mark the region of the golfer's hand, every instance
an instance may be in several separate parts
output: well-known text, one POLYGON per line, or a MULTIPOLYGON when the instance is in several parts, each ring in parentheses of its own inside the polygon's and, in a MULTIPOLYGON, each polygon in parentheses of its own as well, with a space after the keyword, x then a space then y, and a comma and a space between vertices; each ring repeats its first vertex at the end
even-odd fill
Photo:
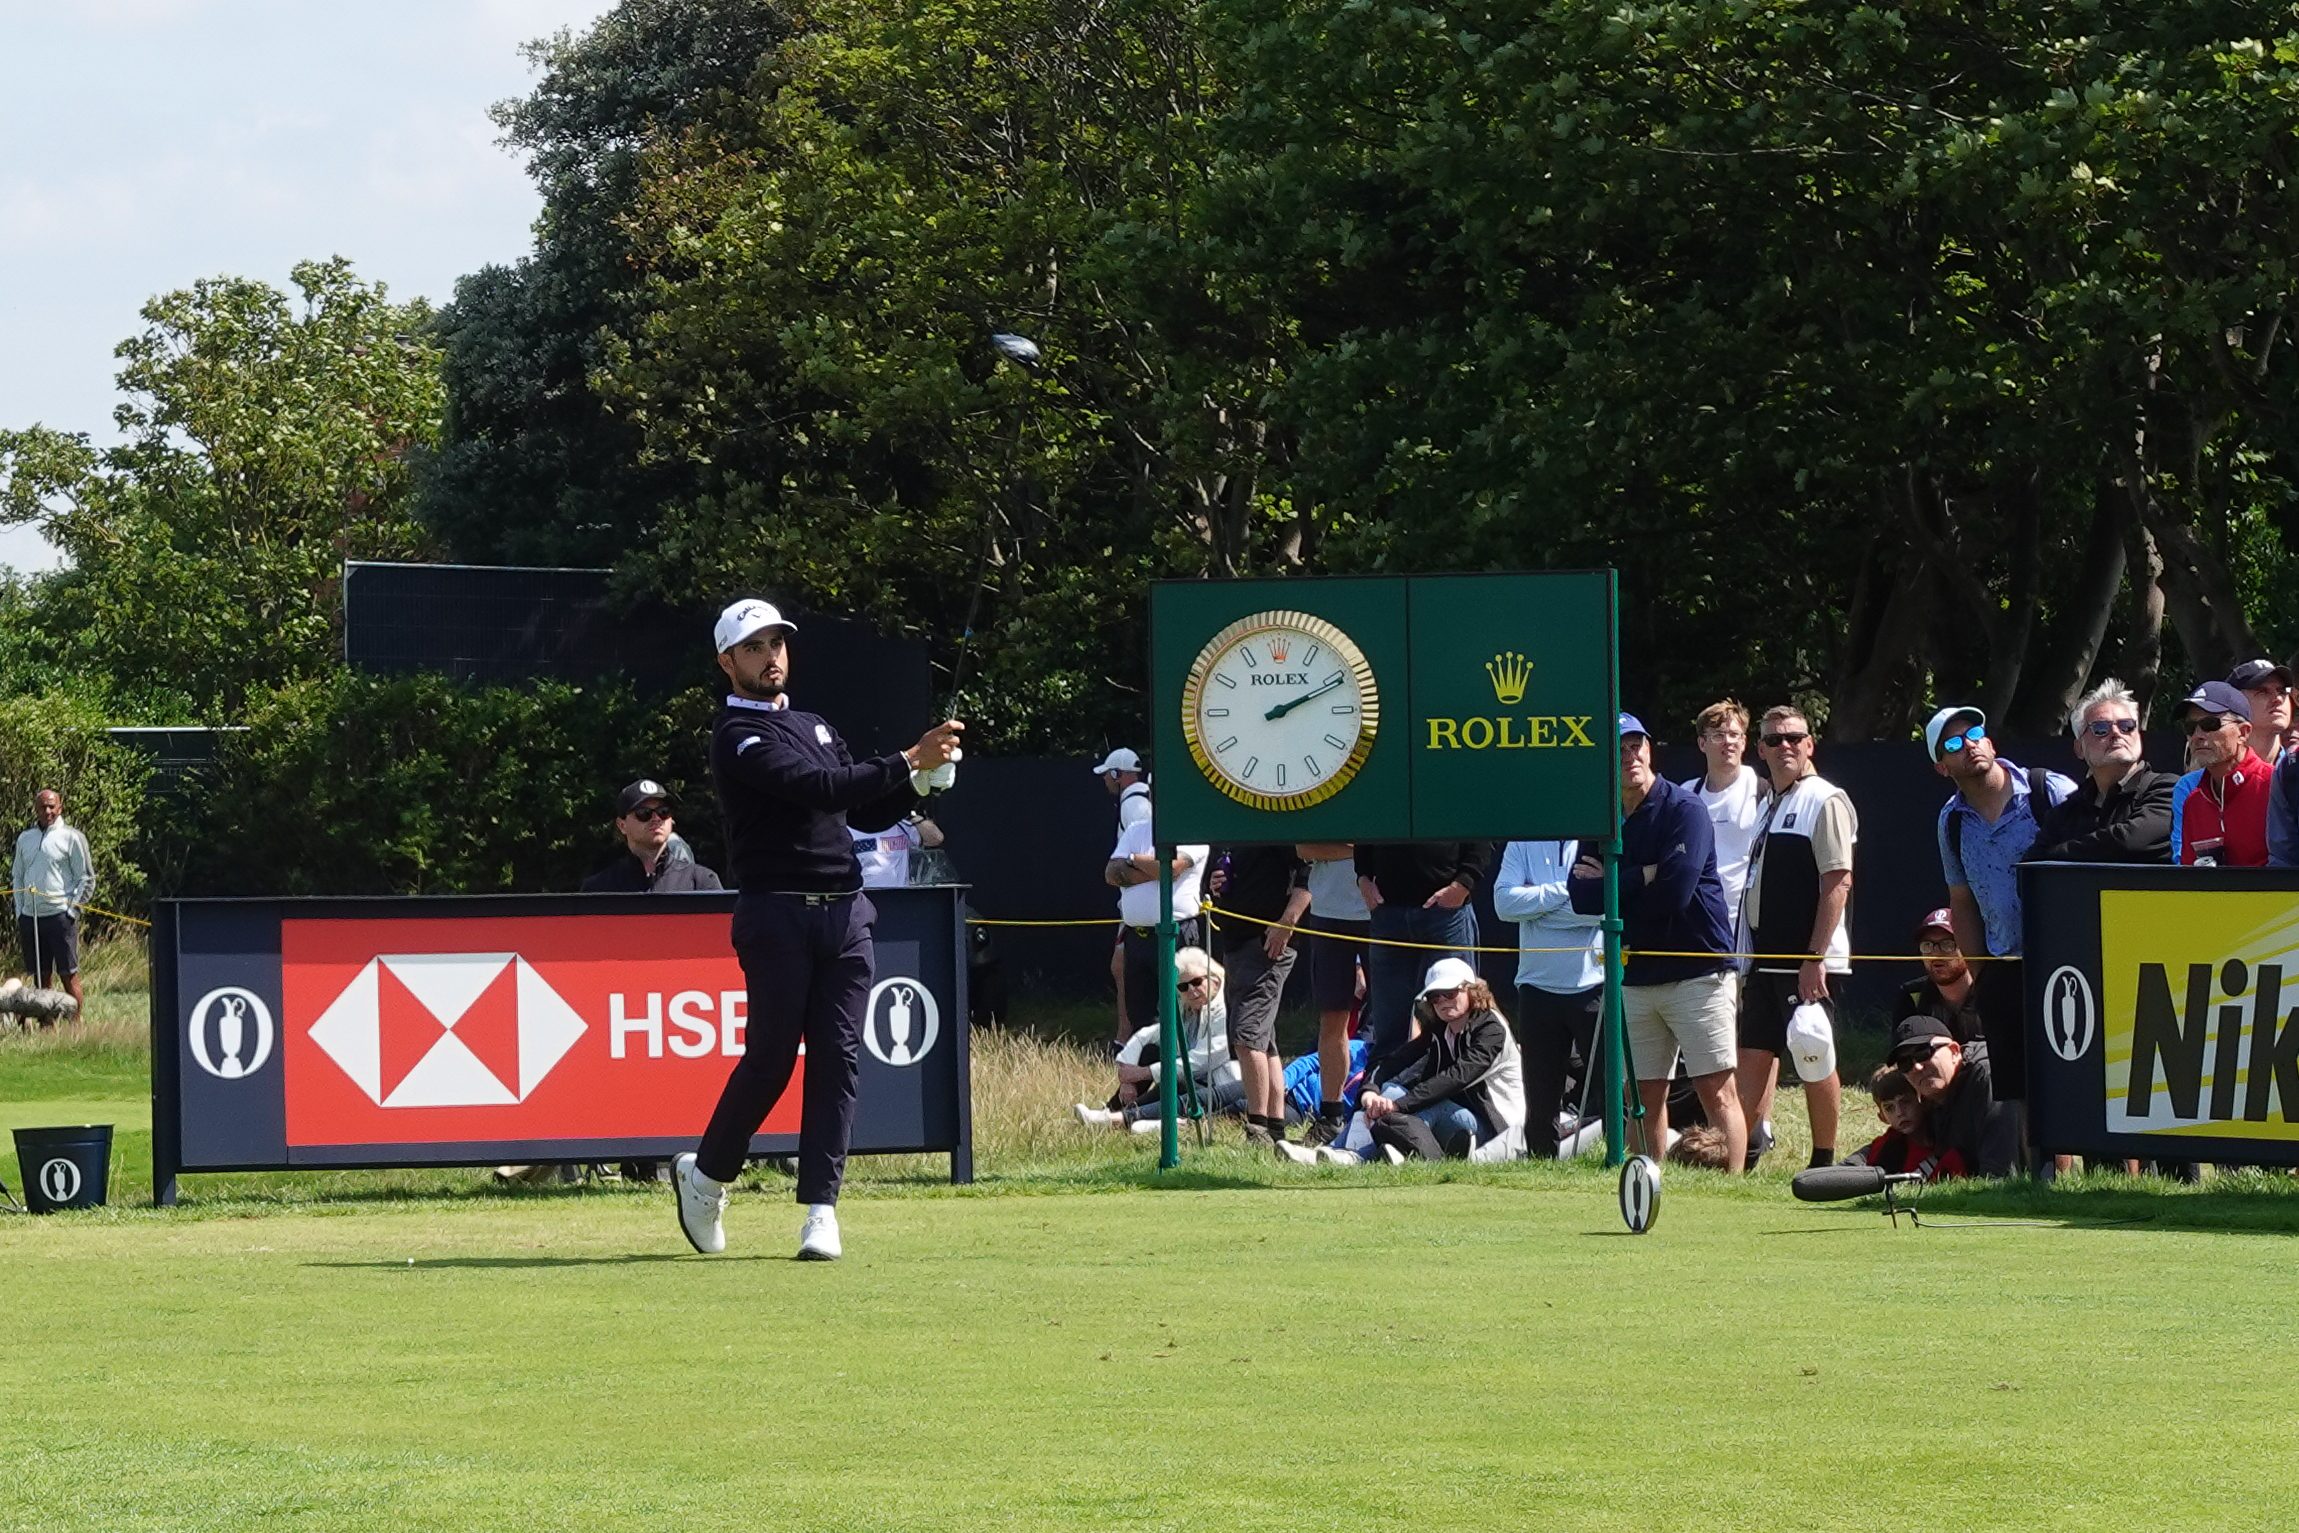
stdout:
POLYGON ((1468 900, 1470 891, 1457 881, 1446 885, 1435 892, 1424 903, 1424 908, 1458 909, 1468 900))
POLYGON ((1265 954, 1270 960, 1275 961, 1283 957, 1290 943, 1293 933, 1291 928, 1281 925, 1273 924, 1266 930, 1263 945, 1265 954))
POLYGON ((931 729, 904 755, 913 771, 930 771, 957 758, 964 723, 953 718, 931 729))
POLYGON ((1798 981, 1798 995, 1801 1002, 1817 1002, 1828 998, 1829 992, 1824 964, 1820 959, 1807 959, 1800 967, 1798 981))

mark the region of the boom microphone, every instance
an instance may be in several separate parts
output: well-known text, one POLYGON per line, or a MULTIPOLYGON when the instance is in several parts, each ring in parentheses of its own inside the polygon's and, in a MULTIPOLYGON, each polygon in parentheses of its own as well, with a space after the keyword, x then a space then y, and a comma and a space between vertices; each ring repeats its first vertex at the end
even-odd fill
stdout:
POLYGON ((1921 1173, 1888 1173, 1880 1167, 1869 1165, 1833 1165, 1805 1169, 1792 1178, 1792 1192, 1798 1200, 1820 1202, 1844 1200, 1883 1193, 1890 1185, 1921 1182, 1921 1173))

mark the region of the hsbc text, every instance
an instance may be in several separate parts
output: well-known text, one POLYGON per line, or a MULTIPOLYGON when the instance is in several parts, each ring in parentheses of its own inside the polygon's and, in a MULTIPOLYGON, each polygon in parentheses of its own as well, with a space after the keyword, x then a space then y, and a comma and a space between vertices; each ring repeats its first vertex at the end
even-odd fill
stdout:
POLYGON ((629 1057, 632 1038, 644 1038, 645 1058, 661 1059, 667 1046, 672 1055, 692 1060, 715 1052, 730 1058, 743 1055, 748 993, 738 990, 710 993, 687 989, 667 997, 661 992, 646 993, 643 1010, 634 1012, 623 993, 609 994, 609 1028, 610 1058, 620 1060, 629 1057))

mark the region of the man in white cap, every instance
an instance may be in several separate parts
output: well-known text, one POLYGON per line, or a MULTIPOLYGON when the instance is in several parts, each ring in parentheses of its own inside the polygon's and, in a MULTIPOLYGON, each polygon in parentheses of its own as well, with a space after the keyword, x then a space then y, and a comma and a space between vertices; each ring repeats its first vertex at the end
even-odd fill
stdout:
POLYGON ((722 1251, 725 1188, 741 1171, 752 1139, 787 1087, 803 1041, 807 1059, 796 1198, 808 1207, 798 1257, 803 1260, 836 1260, 843 1250, 835 1210, 850 1136, 863 1011, 873 982, 872 907, 865 895, 849 828, 886 829, 907 814, 924 794, 928 773, 958 758, 961 722, 942 722, 906 751, 856 763, 830 724, 789 704, 789 637, 796 629, 768 602, 749 598, 727 607, 715 626, 718 660, 732 687, 713 729, 709 756, 739 895, 731 935, 748 984, 747 1050, 731 1073, 697 1151, 677 1157, 674 1173, 682 1231, 699 1252, 722 1251))
MULTIPOLYGON (((1130 748, 1120 747, 1111 750, 1093 769, 1117 803, 1119 840, 1137 825, 1148 821, 1153 813, 1150 789, 1138 754, 1130 748)), ((1113 1046, 1122 1046, 1135 1029, 1155 1019, 1132 1017, 1126 970, 1126 926, 1121 924, 1114 942, 1110 965, 1117 1007, 1113 1046)), ((1135 990, 1154 989, 1154 982, 1136 977, 1135 990)), ((1121 923, 1125 920, 1125 900, 1121 891, 1120 905, 1121 923)))

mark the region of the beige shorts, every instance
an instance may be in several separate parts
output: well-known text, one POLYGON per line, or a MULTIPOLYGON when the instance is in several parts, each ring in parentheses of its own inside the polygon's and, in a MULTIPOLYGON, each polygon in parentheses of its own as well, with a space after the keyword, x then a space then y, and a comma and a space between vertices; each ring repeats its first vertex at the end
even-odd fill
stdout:
POLYGON ((1624 1021, 1635 1074, 1640 1081, 1672 1077, 1680 1050, 1689 1074, 1696 1078, 1732 1068, 1736 1062, 1737 976, 1727 971, 1661 984, 1624 987, 1624 1021))

